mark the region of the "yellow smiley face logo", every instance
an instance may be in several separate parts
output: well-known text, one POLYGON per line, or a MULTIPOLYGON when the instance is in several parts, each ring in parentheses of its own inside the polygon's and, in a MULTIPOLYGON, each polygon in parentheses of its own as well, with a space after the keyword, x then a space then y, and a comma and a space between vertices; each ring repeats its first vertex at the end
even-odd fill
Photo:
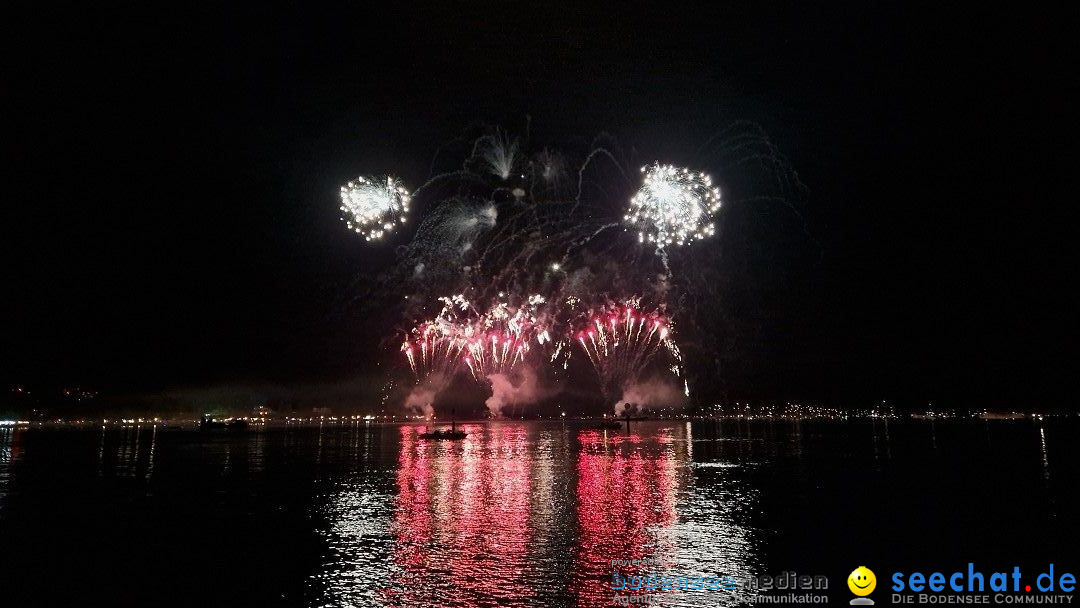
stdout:
POLYGON ((849 588, 854 595, 861 596, 865 596, 873 592, 876 586, 876 577, 873 572, 864 566, 860 566, 851 573, 847 581, 849 588))

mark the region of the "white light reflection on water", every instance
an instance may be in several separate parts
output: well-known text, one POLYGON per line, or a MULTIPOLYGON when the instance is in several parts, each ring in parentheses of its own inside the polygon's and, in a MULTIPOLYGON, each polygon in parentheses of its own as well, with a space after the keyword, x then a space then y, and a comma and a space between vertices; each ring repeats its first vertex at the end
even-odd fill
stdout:
MULTIPOLYGON (((383 456, 387 440, 380 432, 391 433, 392 429, 375 429, 369 426, 354 425, 337 432, 320 429, 317 441, 316 461, 321 464, 324 456, 347 463, 344 474, 334 476, 328 481, 331 485, 326 500, 317 505, 315 515, 326 522, 327 528, 321 531, 326 548, 320 569, 310 578, 307 585, 311 596, 308 606, 366 606, 379 604, 379 595, 389 584, 392 573, 389 565, 392 559, 393 478, 392 463, 383 456)), ((290 448, 297 449, 304 444, 291 436, 290 448)))
POLYGON ((11 464, 13 459, 13 445, 18 431, 8 426, 0 427, 0 511, 4 508, 5 501, 8 491, 11 464))
POLYGON ((155 453, 157 448, 158 432, 157 426, 127 425, 122 427, 108 429, 103 426, 98 433, 96 455, 96 473, 98 477, 141 478, 148 481, 152 476, 155 463, 155 453))
POLYGON ((329 552, 326 565, 313 582, 323 596, 316 605, 329 606, 354 605, 370 605, 377 600, 380 590, 388 587, 391 571, 386 566, 390 561, 390 523, 392 511, 389 496, 364 487, 362 478, 352 483, 343 483, 335 495, 326 514, 332 525, 326 536, 326 544, 329 552))

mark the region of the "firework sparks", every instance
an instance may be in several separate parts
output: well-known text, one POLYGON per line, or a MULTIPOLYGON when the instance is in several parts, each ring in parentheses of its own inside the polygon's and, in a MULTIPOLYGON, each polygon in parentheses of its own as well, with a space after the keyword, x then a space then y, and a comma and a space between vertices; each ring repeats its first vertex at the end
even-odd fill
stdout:
POLYGON ((451 376, 463 363, 476 381, 483 381, 491 374, 512 372, 522 363, 533 348, 551 343, 550 332, 537 320, 536 309, 546 301, 542 296, 532 295, 521 306, 513 307, 501 300, 481 314, 463 294, 441 298, 444 307, 436 319, 422 323, 412 330, 401 348, 418 382, 435 373, 451 376))
POLYGON ((529 297, 526 303, 514 309, 501 300, 482 316, 477 325, 473 338, 469 343, 465 362, 474 378, 479 381, 493 374, 506 374, 514 371, 525 359, 534 346, 542 346, 551 342, 550 334, 537 319, 536 309, 546 301, 542 296, 534 295, 529 297))
POLYGON ((435 374, 441 374, 449 378, 456 370, 465 341, 455 331, 444 324, 429 322, 419 326, 408 339, 403 342, 401 350, 408 361, 416 380, 420 382, 435 374))
POLYGON ((609 306, 591 316, 589 323, 575 333, 575 339, 583 350, 599 377, 602 389, 608 398, 629 383, 635 382, 657 352, 665 345, 675 357, 679 352, 671 339, 670 321, 659 312, 643 313, 636 302, 632 301, 620 306, 609 306))
POLYGON ((518 150, 519 144, 517 139, 504 132, 497 130, 492 134, 477 141, 483 165, 488 172, 504 180, 508 179, 513 172, 518 161, 519 152, 518 150))
POLYGON ((350 230, 362 235, 369 241, 381 239, 387 232, 391 232, 398 223, 405 223, 410 201, 410 194, 396 178, 388 176, 376 178, 369 178, 361 176, 341 188, 341 204, 340 209, 344 215, 343 219, 350 230))
POLYGON ((462 320, 460 315, 468 312, 472 306, 462 294, 449 297, 439 298, 444 307, 433 320, 425 321, 412 330, 403 342, 401 348, 418 383, 436 375, 450 377, 456 372, 461 361, 462 353, 468 343, 471 332, 468 323, 462 320))
POLYGON ((703 239, 716 233, 712 217, 720 207, 720 193, 718 188, 712 186, 711 179, 708 175, 669 165, 655 164, 641 169, 645 175, 643 185, 631 200, 629 211, 624 217, 625 222, 638 228, 640 243, 655 243, 658 251, 670 246, 681 246, 693 240, 703 239))

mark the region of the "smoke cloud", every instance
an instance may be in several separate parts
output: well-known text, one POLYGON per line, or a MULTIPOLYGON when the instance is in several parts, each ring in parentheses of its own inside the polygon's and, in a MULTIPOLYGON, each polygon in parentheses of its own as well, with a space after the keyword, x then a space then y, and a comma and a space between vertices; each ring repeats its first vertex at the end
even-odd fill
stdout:
POLYGON ((433 405, 436 397, 449 383, 449 379, 441 374, 432 374, 423 381, 412 388, 405 400, 404 406, 407 411, 426 416, 434 415, 434 409, 433 405))
POLYGON ((622 396, 615 405, 615 415, 633 414, 653 408, 681 406, 684 402, 684 394, 677 385, 667 380, 659 379, 645 381, 628 384, 624 388, 622 396))
POLYGON ((511 375, 499 373, 492 374, 487 377, 491 385, 492 395, 484 402, 493 417, 503 417, 504 409, 511 406, 533 404, 546 396, 549 391, 539 386, 537 375, 530 367, 524 366, 521 370, 511 375))

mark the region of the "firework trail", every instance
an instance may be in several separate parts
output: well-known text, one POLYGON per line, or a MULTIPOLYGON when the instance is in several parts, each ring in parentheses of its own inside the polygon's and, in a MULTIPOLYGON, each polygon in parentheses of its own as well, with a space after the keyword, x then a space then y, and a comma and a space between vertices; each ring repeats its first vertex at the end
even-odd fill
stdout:
POLYGON ((530 197, 535 200, 538 196, 557 197, 565 192, 569 182, 566 158, 559 152, 544 148, 534 158, 532 162, 532 179, 530 183, 530 197))
POLYGON ((519 160, 519 141, 503 131, 496 129, 494 133, 478 138, 474 145, 474 156, 478 157, 480 163, 483 170, 505 181, 513 174, 519 160))

